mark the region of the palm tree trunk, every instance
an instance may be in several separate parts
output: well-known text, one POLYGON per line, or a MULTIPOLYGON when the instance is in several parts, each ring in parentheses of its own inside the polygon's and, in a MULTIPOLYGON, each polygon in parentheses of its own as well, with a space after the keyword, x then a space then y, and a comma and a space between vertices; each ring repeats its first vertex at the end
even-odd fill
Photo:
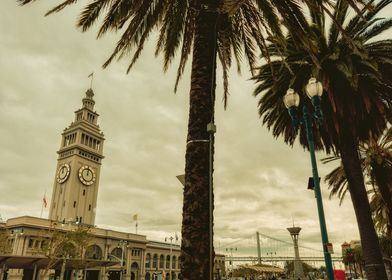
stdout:
POLYGON ((340 149, 343 166, 346 174, 350 193, 356 217, 360 235, 364 258, 366 276, 368 280, 387 280, 387 277, 378 239, 373 222, 368 198, 365 186, 358 153, 358 142, 354 136, 347 130, 346 133, 342 132, 340 136, 340 149))
POLYGON ((207 131, 207 126, 213 119, 214 113, 215 93, 216 27, 218 16, 217 11, 212 9, 212 5, 218 6, 214 0, 196 1, 198 9, 196 17, 196 21, 191 78, 190 102, 185 170, 185 183, 183 201, 183 208, 181 256, 181 279, 188 280, 209 280, 209 237, 209 218, 210 142, 213 138, 207 131))
MULTIPOLYGON (((383 201, 385 204, 388 210, 387 217, 387 233, 391 233, 392 229, 392 196, 391 191, 389 185, 390 184, 389 179, 390 174, 386 174, 386 170, 379 166, 375 164, 372 167, 374 174, 375 180, 379 190, 381 196, 383 201)), ((387 236, 391 237, 391 234, 387 236)))

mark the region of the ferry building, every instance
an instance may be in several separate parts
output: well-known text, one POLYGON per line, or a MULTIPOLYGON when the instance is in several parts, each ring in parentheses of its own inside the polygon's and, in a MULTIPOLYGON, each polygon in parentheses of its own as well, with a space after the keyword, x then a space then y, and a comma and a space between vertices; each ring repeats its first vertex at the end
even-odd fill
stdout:
MULTIPOLYGON (((174 280, 179 279, 180 267, 180 246, 172 243, 149 241, 146 236, 142 235, 99 228, 95 226, 95 221, 100 174, 103 157, 104 135, 100 129, 98 122, 99 115, 94 110, 94 92, 90 87, 82 100, 82 108, 76 111, 74 120, 62 133, 61 145, 59 150, 48 219, 26 216, 12 218, 0 223, 0 280, 68 280, 153 280, 157 279, 174 280), (88 241, 81 253, 83 262, 78 262, 69 255, 53 258, 48 257, 47 248, 48 244, 53 242, 53 236, 57 233, 65 234, 78 231, 82 227, 88 230, 88 241)), ((214 273, 217 280, 225 275, 224 255, 216 255, 214 273)))

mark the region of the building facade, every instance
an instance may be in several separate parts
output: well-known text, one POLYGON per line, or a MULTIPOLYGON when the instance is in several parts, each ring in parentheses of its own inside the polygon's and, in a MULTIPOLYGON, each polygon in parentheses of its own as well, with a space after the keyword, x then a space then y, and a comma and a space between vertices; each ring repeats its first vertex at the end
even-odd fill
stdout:
MULTIPOLYGON (((63 132, 58 156, 56 172, 54 180, 48 219, 26 216, 12 218, 0 224, 0 232, 5 240, 6 245, 0 255, 1 280, 34 280, 43 279, 66 280, 77 279, 94 280, 150 280, 161 279, 174 280, 179 279, 180 269, 180 245, 166 242, 149 241, 145 235, 134 234, 95 227, 95 220, 100 174, 103 157, 104 135, 101 131, 98 122, 99 115, 94 110, 94 93, 92 89, 88 89, 85 96, 82 100, 82 108, 76 111, 74 120, 63 132), (54 243, 53 236, 57 233, 65 234, 75 232, 82 227, 88 229, 88 243, 84 248, 79 261, 83 261, 84 269, 77 264, 76 259, 69 256, 62 256, 51 263, 47 255, 48 251, 47 244, 54 243)), ((215 273, 217 280, 225 275, 225 260, 224 255, 215 255, 215 273)))

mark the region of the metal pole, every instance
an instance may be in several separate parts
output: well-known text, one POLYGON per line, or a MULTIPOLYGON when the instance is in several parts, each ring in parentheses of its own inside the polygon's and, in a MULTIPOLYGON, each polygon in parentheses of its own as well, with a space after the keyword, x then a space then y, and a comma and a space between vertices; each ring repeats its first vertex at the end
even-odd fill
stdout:
POLYGON ((312 124, 308 114, 306 106, 303 106, 303 116, 305 129, 306 131, 309 148, 312 167, 313 178, 314 186, 314 190, 316 198, 319 220, 324 256, 326 268, 327 276, 329 280, 334 280, 334 276, 332 263, 331 256, 328 250, 327 246, 329 242, 328 239, 327 229, 326 225, 321 193, 320 188, 319 178, 316 159, 314 141, 312 129, 312 124))
POLYGON ((66 259, 64 256, 61 268, 60 276, 60 280, 63 280, 64 278, 65 269, 66 265, 66 259))
POLYGON ((3 264, 0 275, 0 280, 3 280, 4 278, 6 266, 7 265, 3 264))
POLYGON ((170 242, 171 240, 170 247, 170 253, 169 268, 169 280, 173 279, 172 278, 172 245, 173 237, 170 237, 170 242))
POLYGON ((213 280, 214 259, 213 257, 214 253, 213 242, 213 150, 214 138, 214 134, 216 130, 215 126, 213 122, 211 122, 207 128, 207 129, 209 133, 209 280, 213 280))
POLYGON ((231 248, 231 261, 232 271, 232 275, 231 275, 233 279, 234 264, 233 263, 233 248, 231 248))
POLYGON ((124 279, 123 278, 123 264, 124 260, 123 262, 124 258, 124 243, 121 239, 120 243, 122 247, 121 261, 120 272, 120 280, 124 279))
POLYGON ((259 232, 256 232, 257 244, 258 260, 258 264, 261 265, 261 252, 260 243, 260 239, 259 232))
POLYGON ((37 266, 35 263, 34 267, 32 280, 36 280, 37 272, 37 266))

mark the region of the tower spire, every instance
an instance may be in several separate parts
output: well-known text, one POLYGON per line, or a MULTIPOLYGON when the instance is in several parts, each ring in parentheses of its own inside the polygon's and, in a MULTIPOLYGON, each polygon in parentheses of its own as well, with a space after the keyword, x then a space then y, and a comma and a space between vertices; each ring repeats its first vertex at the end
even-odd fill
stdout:
POLYGON ((82 100, 84 109, 85 108, 89 108, 87 109, 93 110, 94 108, 95 102, 93 98, 94 97, 94 93, 92 89, 90 88, 86 91, 85 95, 86 95, 82 100))

